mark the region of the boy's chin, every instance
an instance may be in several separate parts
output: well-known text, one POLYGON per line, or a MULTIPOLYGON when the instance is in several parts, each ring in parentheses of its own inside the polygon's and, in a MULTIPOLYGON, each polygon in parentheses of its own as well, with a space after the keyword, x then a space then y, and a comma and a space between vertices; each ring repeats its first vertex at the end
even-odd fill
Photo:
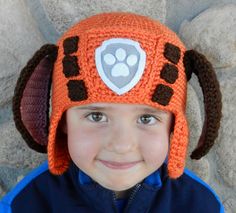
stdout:
POLYGON ((106 184, 98 183, 101 185, 105 188, 106 188, 115 192, 120 192, 128 190, 135 186, 138 182, 126 183, 117 183, 117 184, 113 182, 110 186, 110 184, 106 184))

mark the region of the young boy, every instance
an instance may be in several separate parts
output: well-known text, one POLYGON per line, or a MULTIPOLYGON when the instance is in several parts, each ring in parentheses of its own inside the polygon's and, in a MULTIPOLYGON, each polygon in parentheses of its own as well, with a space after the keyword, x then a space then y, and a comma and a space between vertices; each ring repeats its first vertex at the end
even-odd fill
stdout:
POLYGON ((205 107, 205 122, 198 146, 190 157, 198 160, 208 152, 217 136, 221 114, 221 98, 218 82, 211 65, 204 56, 193 50, 186 50, 184 46, 175 33, 157 21, 136 14, 112 12, 95 15, 80 22, 67 31, 59 40, 57 45, 45 45, 38 50, 22 71, 16 86, 13 102, 13 110, 16 126, 29 146, 35 150, 48 153, 48 161, 35 170, 24 179, 8 194, 0 202, 0 212, 7 213, 30 212, 83 213, 108 213, 117 212, 133 213, 156 212, 173 213, 195 213, 224 212, 223 207, 217 196, 210 187, 191 172, 184 169, 188 143, 188 128, 185 115, 187 81, 191 78, 192 71, 198 76, 203 92, 205 107), (52 82, 52 110, 49 123, 49 101, 51 80, 52 82))

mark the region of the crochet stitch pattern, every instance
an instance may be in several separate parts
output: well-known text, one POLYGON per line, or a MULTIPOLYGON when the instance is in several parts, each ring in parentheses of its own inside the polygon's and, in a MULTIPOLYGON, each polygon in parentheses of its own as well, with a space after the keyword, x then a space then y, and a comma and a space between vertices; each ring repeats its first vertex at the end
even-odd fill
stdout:
POLYGON ((76 76, 79 75, 79 69, 77 61, 77 57, 75 56, 66 55, 63 59, 63 72, 67 78, 70 77, 76 76))
MULTIPOLYGON (((188 127, 185 114, 187 86, 187 81, 191 78, 192 72, 198 76, 203 92, 206 115, 203 130, 197 148, 190 157, 198 159, 207 153, 213 145, 218 132, 221 115, 221 96, 218 83, 213 68, 204 56, 193 50, 188 51, 175 33, 159 22, 137 14, 121 12, 112 12, 95 15, 81 21, 70 28, 59 40, 57 44, 57 55, 53 69, 48 69, 52 74, 52 113, 50 119, 47 147, 49 166, 50 171, 54 174, 59 175, 66 171, 71 160, 67 149, 67 138, 63 135, 58 127, 64 112, 70 107, 99 102, 106 103, 145 104, 158 109, 172 112, 174 116, 173 134, 170 144, 170 151, 168 157, 168 174, 170 178, 178 178, 184 170, 189 138, 188 127)), ((44 57, 49 57, 51 53, 47 52, 44 57)), ((20 102, 22 97, 18 98, 16 102, 20 102)), ((37 65, 32 67, 37 71, 37 65)), ((35 139, 34 144, 40 143, 35 139)), ((30 130, 27 134, 31 135, 30 130)), ((16 108, 20 107, 19 103, 16 108)))
POLYGON ((203 90, 204 101, 205 107, 205 117, 203 129, 199 141, 198 146, 193 152, 190 157, 193 159, 199 159, 206 154, 207 154, 211 147, 213 146, 214 142, 218 135, 218 130, 220 126, 220 120, 222 116, 221 109, 222 111, 222 103, 221 98, 220 87, 217 78, 211 63, 207 60, 205 56, 193 50, 189 50, 185 52, 184 63, 186 68, 186 72, 189 73, 194 72, 198 77, 200 85, 203 90), (190 68, 193 71, 189 71, 190 68))
POLYGON ((51 81, 51 72, 47 70, 53 70, 53 65, 56 59, 57 55, 57 46, 53 45, 43 45, 35 54, 32 58, 22 70, 17 82, 14 92, 12 109, 15 123, 16 127, 21 134, 25 141, 27 142, 28 146, 37 151, 42 153, 46 152, 46 147, 48 134, 49 118, 48 114, 49 110, 49 101, 51 81), (44 58, 46 54, 48 57, 44 58), (45 78, 46 75, 49 78, 45 78), (37 141, 35 144, 35 140, 37 141))
POLYGON ((167 64, 169 63, 165 64, 162 70, 161 71, 160 77, 166 81, 167 82, 172 84, 175 83, 176 79, 177 81, 178 75, 178 70, 176 66, 171 64, 167 64))
POLYGON ((75 37, 70 37, 64 40, 63 44, 64 54, 66 55, 76 52, 78 48, 78 44, 79 38, 78 36, 73 36, 75 37))

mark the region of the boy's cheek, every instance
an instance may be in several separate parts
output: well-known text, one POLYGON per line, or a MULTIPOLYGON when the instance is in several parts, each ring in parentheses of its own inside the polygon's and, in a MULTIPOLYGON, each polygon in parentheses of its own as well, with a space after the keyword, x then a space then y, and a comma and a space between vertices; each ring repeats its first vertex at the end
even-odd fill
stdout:
POLYGON ((91 133, 93 132, 81 131, 77 131, 72 134, 69 133, 68 138, 68 143, 70 155, 78 160, 82 160, 84 159, 88 161, 92 161, 100 151, 100 141, 99 137, 94 134, 91 133))
POLYGON ((159 167, 164 161, 168 153, 168 145, 167 141, 150 141, 147 143, 143 144, 140 147, 145 163, 149 166, 155 168, 158 166, 159 167))
POLYGON ((69 151, 71 158, 77 166, 82 167, 80 168, 89 167, 96 157, 97 153, 97 149, 96 146, 91 147, 91 146, 85 143, 80 143, 76 146, 69 146, 69 151))

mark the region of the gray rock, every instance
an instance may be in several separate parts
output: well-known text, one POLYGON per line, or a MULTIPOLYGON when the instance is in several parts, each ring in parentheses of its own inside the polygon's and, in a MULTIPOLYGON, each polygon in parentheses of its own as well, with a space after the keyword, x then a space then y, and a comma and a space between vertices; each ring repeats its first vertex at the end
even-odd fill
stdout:
POLYGON ((235 156, 236 150, 236 143, 234 143, 236 136, 236 131, 235 133, 236 125, 236 110, 235 106, 236 100, 236 89, 235 84, 236 80, 236 76, 220 82, 221 89, 222 93, 223 109, 222 111, 223 115, 220 129, 218 138, 217 138, 215 147, 216 151, 216 157, 215 161, 220 175, 227 184, 231 186, 236 187, 236 160, 235 156))
POLYGON ((3 187, 4 186, 0 185, 0 198, 6 193, 3 189, 3 187))
POLYGON ((1 52, 0 63, 1 70, 0 75, 0 93, 3 94, 4 94, 0 99, 0 106, 2 106, 11 100, 12 96, 13 96, 14 86, 16 82, 17 78, 16 73, 20 68, 20 63, 17 58, 12 51, 13 50, 9 50, 3 47, 0 47, 1 52))
POLYGON ((236 205, 235 198, 236 200, 236 195, 233 197, 231 197, 226 200, 223 204, 225 208, 225 212, 230 213, 235 213, 236 205))
POLYGON ((226 5, 222 5, 216 6, 206 10, 189 22, 185 20, 181 25, 179 32, 182 39, 186 45, 188 49, 195 49, 207 56, 207 57, 213 64, 214 68, 220 68, 231 67, 236 66, 236 16, 236 4, 228 4, 226 5))
POLYGON ((29 171, 29 169, 15 168, 4 166, 0 166, 0 197, 2 196, 15 186, 18 181, 17 181, 18 176, 22 176, 26 175, 29 171), (2 190, 2 194, 1 192, 2 190))
POLYGON ((43 44, 43 39, 35 24, 29 11, 23 0, 19 1, 0 1, 0 53, 0 65, 1 69, 0 76, 0 93, 2 94, 0 100, 0 105, 7 103, 11 98, 13 93, 13 89, 20 69, 24 66, 33 53, 43 44))
POLYGON ((210 7, 217 5, 222 4, 222 2, 227 3, 235 3, 235 0, 196 0, 198 1, 192 0, 183 0, 176 2, 176 0, 168 0, 166 5, 167 9, 166 19, 166 23, 169 27, 177 32, 181 24, 184 20, 191 20, 202 12, 210 7))
POLYGON ((6 122, 9 122, 7 121, 14 119, 11 117, 13 117, 12 113, 12 109, 11 104, 7 104, 5 105, 0 107, 0 125, 6 122))
POLYGON ((1 139, 0 143, 1 147, 0 152, 0 166, 5 166, 17 168, 26 168, 31 169, 35 167, 41 163, 42 161, 46 160, 46 155, 44 154, 38 153, 30 149, 26 144, 16 129, 13 121, 10 121, 10 122, 2 124, 0 130, 1 139))
POLYGON ((22 174, 18 176, 16 182, 17 180, 17 183, 21 181, 24 177, 22 174))
POLYGON ((204 157, 199 160, 195 160, 191 162, 187 162, 187 168, 194 172, 203 180, 208 183, 209 182, 211 170, 209 162, 207 158, 205 157, 204 157))
POLYGON ((37 27, 37 25, 31 15, 27 6, 23 0, 15 1, 11 0, 6 2, 0 1, 0 20, 1 18, 0 27, 0 40, 4 45, 7 50, 11 50, 11 54, 18 58, 19 63, 24 65, 29 58, 45 41, 37 27))
POLYGON ((54 0, 41 0, 41 2, 49 19, 54 25, 54 26, 59 33, 62 33, 73 24, 78 21, 92 15, 103 12, 120 11, 136 12, 140 14, 149 16, 159 20, 165 23, 166 11, 166 0, 143 0, 141 1, 123 0, 118 1, 114 0, 111 1, 103 0, 98 1, 94 0, 87 1, 73 0, 66 1, 58 0, 60 1, 54 0))

